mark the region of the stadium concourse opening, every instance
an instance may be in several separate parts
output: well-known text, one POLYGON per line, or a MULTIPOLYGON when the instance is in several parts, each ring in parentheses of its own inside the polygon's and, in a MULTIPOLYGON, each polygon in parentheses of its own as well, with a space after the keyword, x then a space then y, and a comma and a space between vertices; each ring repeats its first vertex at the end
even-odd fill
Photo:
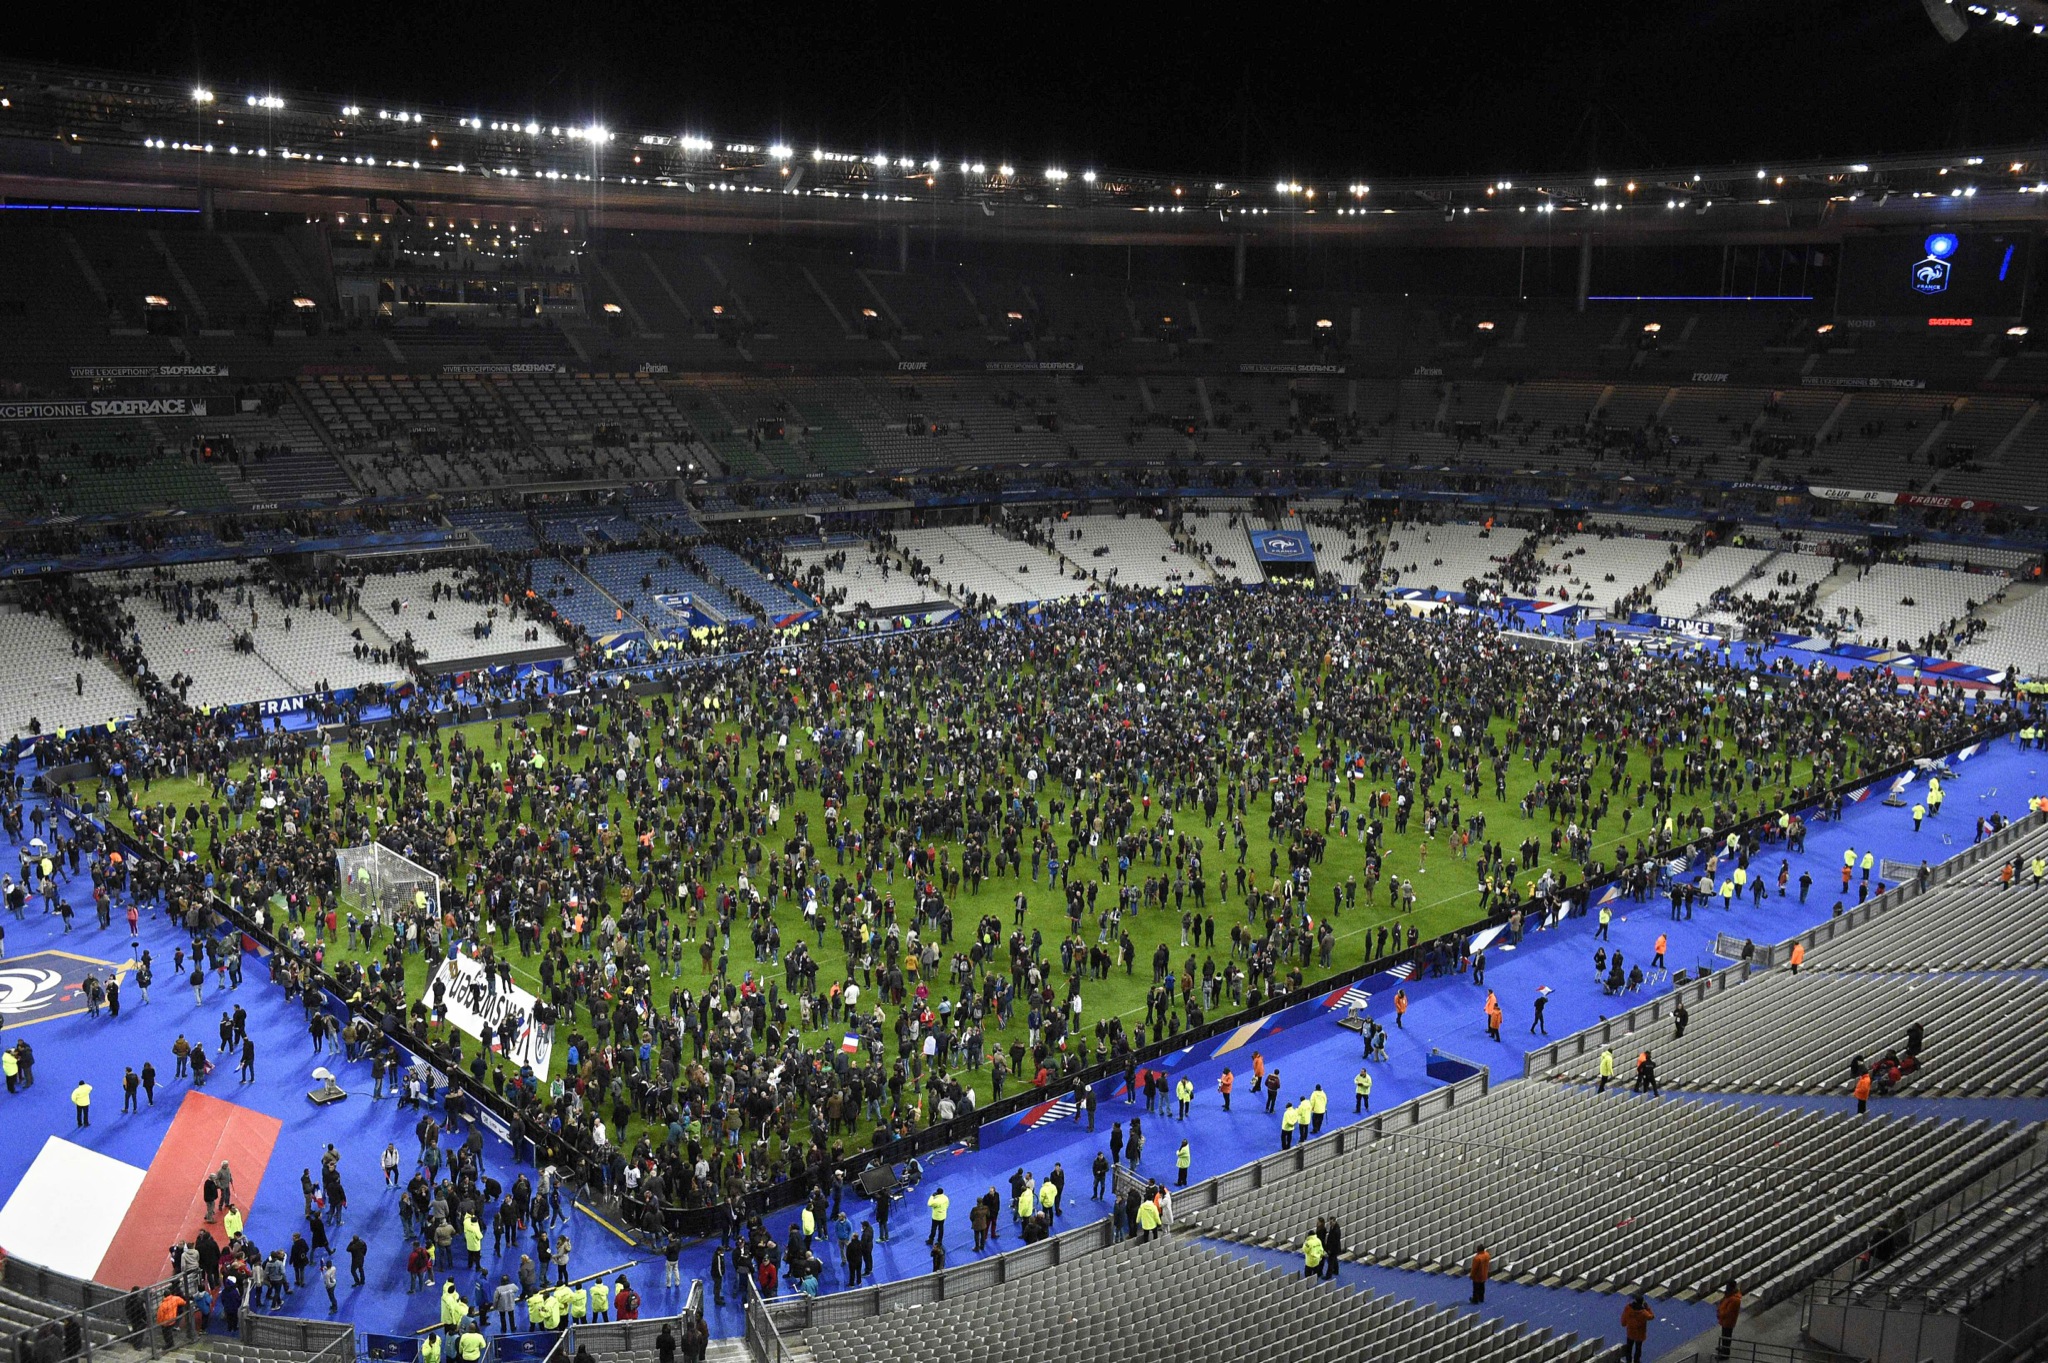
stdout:
POLYGON ((2047 831, 2044 355, 2031 328, 2047 148, 1989 142, 1974 151, 1497 175, 1196 177, 865 150, 598 120, 0 62, 0 470, 0 760, 0 1052, 12 1138, 0 1142, 0 1317, 13 1355, 43 1363, 120 1343, 259 1363, 690 1359, 1351 1358, 1568 1363, 1816 1342, 1849 1358, 1981 1363, 1973 1339, 2026 1348, 2043 1295, 2047 831))

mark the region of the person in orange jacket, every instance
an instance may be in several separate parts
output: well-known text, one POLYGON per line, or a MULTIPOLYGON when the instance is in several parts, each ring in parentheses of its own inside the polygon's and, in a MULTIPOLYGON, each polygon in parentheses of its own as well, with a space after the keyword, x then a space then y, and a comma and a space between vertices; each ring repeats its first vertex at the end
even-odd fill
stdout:
POLYGON ((1469 1264, 1468 1275, 1472 1283, 1471 1302, 1477 1305, 1484 1302, 1487 1281, 1490 1277, 1491 1256, 1485 1244, 1481 1243, 1477 1246, 1469 1264))
POLYGON ((1856 1100, 1858 1115, 1867 1114, 1867 1106, 1872 1090, 1872 1077, 1870 1072, 1867 1070, 1856 1077, 1853 1093, 1856 1100))
POLYGON ((1717 1360, 1727 1360, 1731 1351, 1733 1334, 1739 1319, 1743 1297, 1736 1280, 1730 1279, 1723 1288, 1723 1294, 1716 1306, 1717 1321, 1720 1327, 1720 1336, 1715 1355, 1717 1360))
POLYGON ((1804 943, 1795 941, 1791 949, 1789 960, 1790 969, 1792 974, 1796 975, 1804 961, 1805 952, 1804 943))
POLYGON ((1218 1082, 1218 1090, 1221 1096, 1222 1111, 1230 1112, 1231 1096, 1234 1084, 1234 1076, 1230 1068, 1225 1068, 1220 1075, 1218 1082))
POLYGON ((1408 1000, 1405 989, 1397 989, 1394 1002, 1397 1028, 1404 1028, 1404 1017, 1408 1007, 1408 1000))
POLYGON ((1257 1090, 1262 1086, 1265 1074, 1266 1066, 1262 1052, 1255 1050, 1252 1061, 1253 1090, 1257 1090))
POLYGON ((1621 1363, 1641 1363, 1649 1324, 1655 1317, 1654 1313, 1648 1306, 1642 1293, 1634 1294, 1620 1315, 1625 1335, 1625 1343, 1621 1356, 1621 1363))
POLYGON ((1668 943, 1667 936, 1661 932, 1654 942, 1651 969, 1660 969, 1665 968, 1665 954, 1668 943))
POLYGON ((168 1349, 174 1346, 178 1321, 187 1304, 186 1300, 173 1291, 166 1291, 157 1306, 155 1322, 161 1329, 164 1348, 168 1349))

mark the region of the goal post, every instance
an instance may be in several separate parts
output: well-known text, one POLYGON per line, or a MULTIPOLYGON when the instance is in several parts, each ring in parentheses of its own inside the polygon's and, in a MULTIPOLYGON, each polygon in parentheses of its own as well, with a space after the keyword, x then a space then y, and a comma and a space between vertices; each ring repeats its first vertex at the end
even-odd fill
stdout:
POLYGON ((341 903, 355 907, 375 924, 388 924, 423 903, 430 914, 438 917, 442 877, 383 845, 374 843, 338 850, 337 857, 341 903))

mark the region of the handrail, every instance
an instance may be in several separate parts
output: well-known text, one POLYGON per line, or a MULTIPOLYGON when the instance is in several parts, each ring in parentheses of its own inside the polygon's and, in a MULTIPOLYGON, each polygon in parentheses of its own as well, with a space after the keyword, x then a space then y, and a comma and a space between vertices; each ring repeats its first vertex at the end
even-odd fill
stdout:
POLYGON ((791 1355, 751 1273, 744 1275, 744 1295, 743 1306, 746 1323, 745 1337, 747 1345, 759 1363, 787 1363, 791 1355))
MULTIPOLYGON (((140 1349, 153 1358, 172 1346, 163 1345, 155 1316, 162 1295, 180 1284, 179 1275, 125 1292, 17 1257, 6 1260, 4 1286, 50 1310, 45 1322, 61 1327, 75 1323, 81 1347, 80 1359, 122 1343, 140 1349)), ((14 1333, 11 1353, 16 1363, 30 1363, 32 1330, 14 1333)), ((175 1329, 185 1340, 195 1336, 194 1313, 189 1305, 180 1315, 175 1329)))
POLYGON ((356 1337, 354 1326, 333 1320, 265 1313, 245 1309, 241 1312, 239 1337, 245 1343, 262 1348, 282 1349, 304 1353, 322 1353, 343 1341, 353 1341, 356 1337), (322 1341, 316 1350, 314 1341, 322 1341))
MULTIPOLYGON (((303 1363, 349 1363, 356 1357, 356 1336, 352 1328, 346 1333, 338 1336, 306 1359, 303 1363), (346 1346, 345 1352, 341 1351, 346 1346)), ((560 1345, 559 1339, 556 1348, 558 1352, 560 1345)))

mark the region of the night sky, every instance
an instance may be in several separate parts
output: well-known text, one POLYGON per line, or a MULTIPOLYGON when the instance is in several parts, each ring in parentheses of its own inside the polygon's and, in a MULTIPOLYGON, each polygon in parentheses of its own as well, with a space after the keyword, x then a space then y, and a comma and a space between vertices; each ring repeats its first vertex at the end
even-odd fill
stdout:
POLYGON ((1633 3, 1370 3, 1345 6, 947 6, 922 15, 892 6, 805 7, 593 0, 551 4, 185 3, 151 8, 157 25, 90 22, 10 35, 8 54, 207 81, 229 91, 276 84, 366 101, 421 101, 560 122, 576 118, 804 147, 1222 175, 1356 177, 1666 167, 2020 143, 2048 132, 2048 41, 2018 30, 1976 29, 1954 46, 1941 42, 1916 0, 1637 0, 1633 3))

